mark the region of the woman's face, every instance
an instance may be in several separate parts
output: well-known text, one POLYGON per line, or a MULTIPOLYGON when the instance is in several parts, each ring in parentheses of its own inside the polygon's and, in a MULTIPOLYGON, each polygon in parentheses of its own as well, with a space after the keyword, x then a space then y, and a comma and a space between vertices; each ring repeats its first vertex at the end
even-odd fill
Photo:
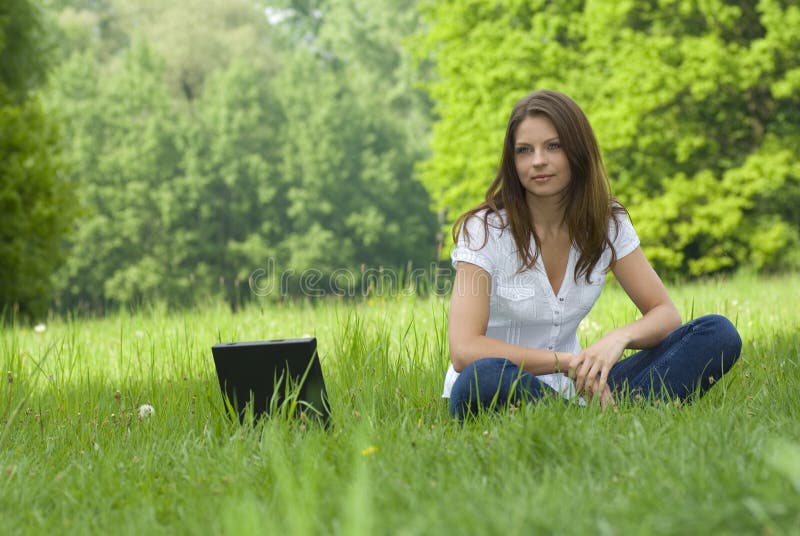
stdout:
POLYGON ((567 156, 560 144, 559 136, 552 122, 544 115, 527 116, 518 126, 515 132, 514 158, 517 172, 522 185, 526 192, 526 198, 544 199, 551 198, 555 201, 560 201, 561 196, 571 181, 571 172, 567 156))

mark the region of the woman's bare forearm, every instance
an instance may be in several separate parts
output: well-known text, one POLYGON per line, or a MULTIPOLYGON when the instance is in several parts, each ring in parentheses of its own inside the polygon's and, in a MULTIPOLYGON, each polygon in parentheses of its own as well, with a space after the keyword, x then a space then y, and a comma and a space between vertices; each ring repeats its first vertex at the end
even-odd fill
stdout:
POLYGON ((609 332, 608 336, 622 336, 626 348, 633 349, 639 349, 650 348, 657 345, 670 333, 681 325, 681 317, 677 310, 671 302, 657 306, 635 321, 609 332))
POLYGON ((560 361, 569 362, 567 354, 544 349, 534 349, 508 343, 483 335, 479 335, 456 341, 450 341, 450 348, 451 360, 457 372, 461 372, 464 368, 477 359, 489 357, 501 357, 511 361, 521 368, 536 375, 553 373, 560 369, 560 361))

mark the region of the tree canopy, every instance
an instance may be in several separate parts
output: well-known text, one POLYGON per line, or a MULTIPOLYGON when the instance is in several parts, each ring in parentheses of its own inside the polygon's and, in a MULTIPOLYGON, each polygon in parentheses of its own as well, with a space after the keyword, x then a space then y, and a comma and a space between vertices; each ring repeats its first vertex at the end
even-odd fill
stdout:
POLYGON ((412 63, 401 42, 418 19, 412 4, 355 0, 286 4, 277 9, 281 17, 268 17, 266 7, 249 1, 167 2, 107 0, 93 3, 63 1, 53 8, 66 46, 62 63, 54 72, 47 103, 65 125, 64 152, 69 158, 71 178, 79 183, 88 211, 70 242, 71 255, 59 276, 58 300, 63 307, 84 305, 97 310, 108 304, 163 299, 183 304, 220 293, 234 304, 249 293, 248 277, 270 261, 276 270, 291 271, 295 278, 308 269, 327 274, 341 270, 359 271, 361 266, 398 268, 430 261, 435 255, 435 223, 427 192, 416 179, 414 166, 427 149, 419 133, 428 130, 425 94, 412 86, 412 63))
POLYGON ((800 266, 800 81, 800 7, 787 0, 566 0, 562 2, 509 0, 7 0, 0 9, 0 303, 42 314, 49 304, 64 309, 164 300, 185 305, 213 295, 237 304, 251 294, 248 278, 261 269, 288 273, 296 291, 301 274, 365 274, 372 269, 420 267, 448 253, 441 243, 448 223, 481 200, 497 169, 506 121, 514 102, 535 88, 556 88, 570 95, 588 112, 603 150, 614 192, 630 211, 648 256, 664 276, 691 277, 742 269, 781 270, 800 266))
POLYGON ((663 274, 702 275, 748 266, 758 269, 779 269, 800 266, 800 165, 795 157, 800 136, 800 8, 795 3, 778 1, 668 0, 644 2, 475 0, 444 0, 425 4, 428 30, 417 39, 417 55, 434 63, 436 76, 428 86, 436 104, 431 157, 422 167, 422 178, 439 207, 448 210, 449 220, 481 200, 498 164, 506 121, 515 101, 535 88, 559 89, 573 97, 587 112, 600 142, 615 193, 629 208, 649 257, 663 274))
POLYGON ((36 90, 46 77, 48 64, 46 36, 43 27, 41 14, 35 5, 26 0, 7 0, 0 8, 0 308, 14 308, 29 316, 41 316, 46 311, 52 292, 52 275, 64 258, 62 242, 76 213, 72 185, 65 179, 59 145, 59 126, 46 115, 36 90))

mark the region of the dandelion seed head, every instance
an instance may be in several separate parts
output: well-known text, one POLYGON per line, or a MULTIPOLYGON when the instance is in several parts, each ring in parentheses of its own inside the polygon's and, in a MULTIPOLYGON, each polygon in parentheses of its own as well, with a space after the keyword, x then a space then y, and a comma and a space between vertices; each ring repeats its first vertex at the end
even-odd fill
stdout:
POLYGON ((140 419, 146 419, 152 416, 155 412, 154 407, 148 404, 142 404, 138 410, 138 414, 140 419))
POLYGON ((46 325, 44 324, 38 324, 34 327, 34 331, 37 333, 43 333, 46 329, 46 325))

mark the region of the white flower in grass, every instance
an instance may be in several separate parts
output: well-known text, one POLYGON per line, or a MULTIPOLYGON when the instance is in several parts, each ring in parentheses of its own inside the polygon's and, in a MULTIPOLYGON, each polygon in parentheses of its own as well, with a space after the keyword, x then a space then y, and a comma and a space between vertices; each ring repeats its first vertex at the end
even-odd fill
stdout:
POLYGON ((46 329, 46 325, 44 324, 38 324, 34 327, 34 331, 37 333, 43 333, 46 329))
POLYGON ((140 419, 147 419, 151 417, 155 412, 154 407, 148 404, 142 404, 138 410, 138 414, 140 419))

